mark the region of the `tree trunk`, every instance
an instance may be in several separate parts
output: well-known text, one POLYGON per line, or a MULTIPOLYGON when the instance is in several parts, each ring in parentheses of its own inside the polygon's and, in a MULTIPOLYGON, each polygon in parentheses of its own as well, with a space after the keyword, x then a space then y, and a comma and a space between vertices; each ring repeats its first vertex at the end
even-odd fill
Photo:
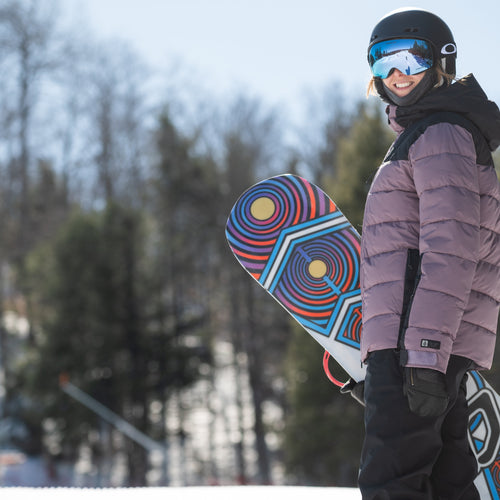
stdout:
POLYGON ((266 332, 260 331, 257 326, 254 308, 254 299, 253 290, 254 285, 249 279, 245 284, 248 311, 247 330, 244 341, 248 360, 249 379, 250 383, 254 410, 254 430, 256 442, 256 448, 258 459, 258 481, 262 484, 272 484, 269 456, 269 452, 265 438, 266 433, 263 416, 264 388, 264 384, 262 379, 263 367, 260 356, 259 341, 260 337, 266 334, 266 332))

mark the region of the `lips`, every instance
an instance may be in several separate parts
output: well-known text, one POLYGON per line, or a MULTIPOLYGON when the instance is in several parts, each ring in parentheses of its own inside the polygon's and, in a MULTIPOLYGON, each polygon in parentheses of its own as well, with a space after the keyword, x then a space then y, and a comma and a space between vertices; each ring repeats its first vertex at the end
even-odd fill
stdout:
POLYGON ((404 82, 402 83, 396 83, 394 84, 396 88, 401 89, 406 88, 412 85, 414 83, 412 82, 404 82))

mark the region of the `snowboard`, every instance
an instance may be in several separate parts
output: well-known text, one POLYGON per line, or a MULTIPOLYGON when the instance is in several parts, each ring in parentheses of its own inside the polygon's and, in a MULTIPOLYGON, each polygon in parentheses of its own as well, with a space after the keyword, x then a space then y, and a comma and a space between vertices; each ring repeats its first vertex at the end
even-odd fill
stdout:
MULTIPOLYGON (((229 215, 226 227, 226 237, 233 254, 241 265, 336 361, 352 379, 358 382, 364 380, 365 368, 360 361, 360 342, 362 331, 360 283, 360 236, 336 205, 319 187, 296 175, 284 174, 261 181, 244 192, 236 202, 229 215)), ((482 500, 500 499, 500 397, 477 371, 472 371, 467 382, 467 396, 469 408, 469 442, 481 469, 476 482, 482 500)))

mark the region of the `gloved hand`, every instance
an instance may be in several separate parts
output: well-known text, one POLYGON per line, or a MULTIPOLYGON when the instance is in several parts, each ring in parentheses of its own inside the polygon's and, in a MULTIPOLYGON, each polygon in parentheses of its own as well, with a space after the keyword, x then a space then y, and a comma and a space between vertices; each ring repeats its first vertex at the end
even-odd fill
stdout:
POLYGON ((350 378, 340 389, 341 394, 349 394, 359 403, 363 406, 365 406, 364 399, 364 381, 358 382, 350 378))
POLYGON ((410 409, 414 413, 423 417, 435 417, 444 413, 449 403, 449 397, 447 388, 445 375, 441 372, 431 369, 407 367, 405 369, 404 392, 407 397, 410 409))

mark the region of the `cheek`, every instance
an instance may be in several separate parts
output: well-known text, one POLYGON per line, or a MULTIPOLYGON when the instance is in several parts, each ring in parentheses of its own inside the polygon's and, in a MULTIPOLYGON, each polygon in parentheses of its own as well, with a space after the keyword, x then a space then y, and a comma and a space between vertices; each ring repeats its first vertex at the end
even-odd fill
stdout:
POLYGON ((423 78, 425 73, 422 73, 416 76, 418 77, 415 80, 415 84, 416 84, 420 83, 423 78))

